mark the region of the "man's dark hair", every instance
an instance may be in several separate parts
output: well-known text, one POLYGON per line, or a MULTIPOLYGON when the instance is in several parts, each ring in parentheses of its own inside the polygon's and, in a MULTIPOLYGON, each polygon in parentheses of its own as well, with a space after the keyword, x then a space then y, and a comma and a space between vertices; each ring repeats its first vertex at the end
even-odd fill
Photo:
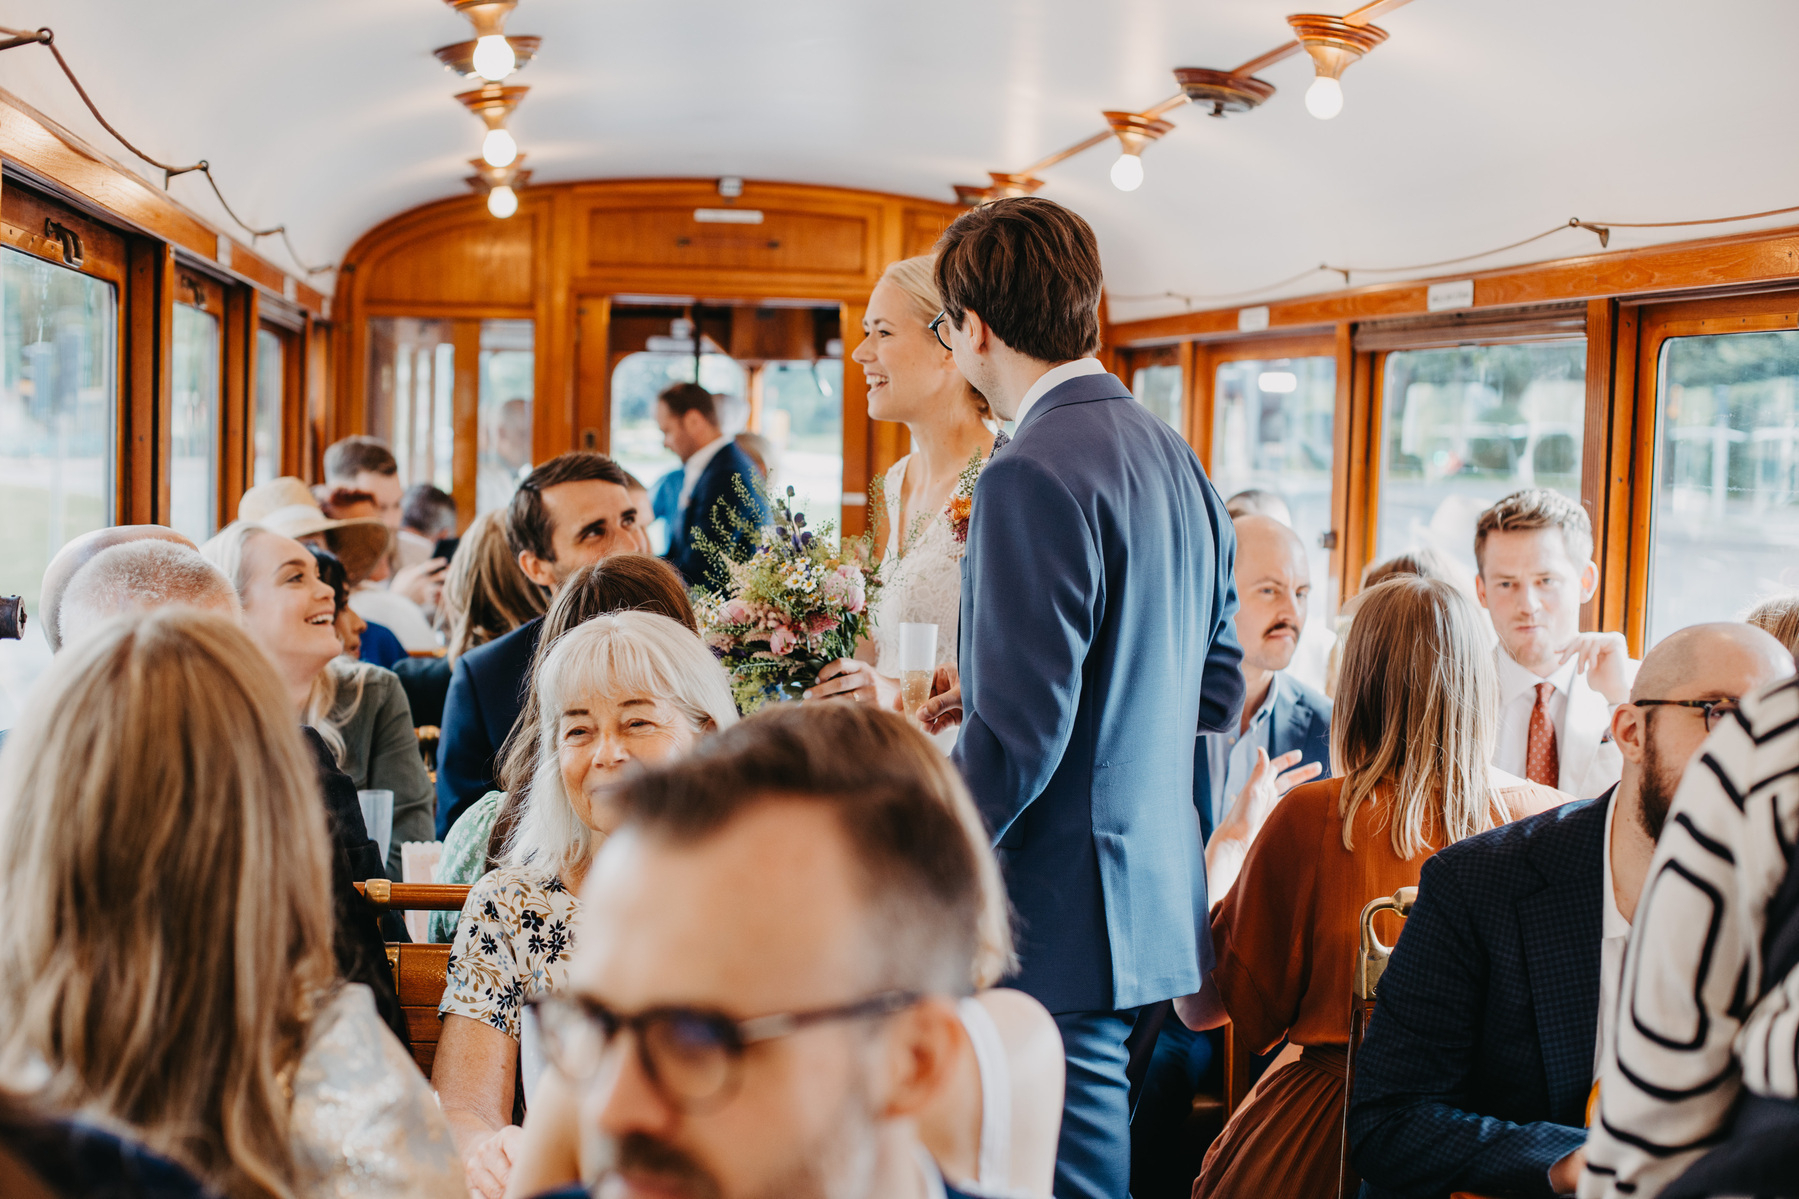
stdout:
POLYGON ((658 402, 664 404, 677 419, 689 412, 698 412, 711 424, 718 425, 716 398, 707 390, 695 383, 681 382, 666 387, 657 396, 658 402))
POLYGON ((388 446, 378 438, 358 435, 344 438, 332 444, 325 452, 323 462, 326 480, 330 482, 350 482, 361 473, 368 472, 386 476, 398 474, 397 461, 388 446))
POLYGON ((456 504, 452 496, 430 483, 417 483, 406 489, 402 497, 402 526, 427 537, 437 538, 454 536, 457 520, 456 504))
POLYGON ((937 245, 936 282, 950 319, 959 324, 967 310, 973 310, 1009 348, 1034 360, 1057 363, 1093 355, 1100 345, 1098 309, 1104 284, 1096 239, 1089 225, 1077 214, 1049 200, 1032 196, 998 200, 963 214, 945 231, 937 245))
POLYGON ((532 471, 518 486, 509 504, 506 529, 508 544, 515 555, 528 550, 542 561, 555 561, 552 521, 542 499, 542 491, 560 484, 583 481, 601 481, 627 487, 629 476, 612 458, 596 452, 576 451, 562 454, 532 471))
MULTIPOLYGON (((858 867, 871 918, 867 946, 879 964, 877 985, 929 993, 966 995, 972 990, 973 966, 982 937, 985 828, 956 772, 942 753, 899 715, 856 704, 772 704, 724 732, 705 739, 696 752, 668 766, 638 776, 615 793, 624 824, 663 844, 681 846, 705 842, 752 808, 772 800, 796 800, 824 804, 836 817, 858 867)), ((992 887, 999 887, 997 867, 991 868, 992 887)))

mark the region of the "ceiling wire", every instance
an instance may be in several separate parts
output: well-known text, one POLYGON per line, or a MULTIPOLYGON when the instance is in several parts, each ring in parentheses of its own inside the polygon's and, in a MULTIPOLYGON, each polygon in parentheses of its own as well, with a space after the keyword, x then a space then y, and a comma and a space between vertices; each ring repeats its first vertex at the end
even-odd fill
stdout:
POLYGON ((293 262, 309 277, 334 270, 335 264, 311 266, 298 253, 284 224, 258 229, 245 222, 228 203, 213 174, 209 162, 203 159, 188 165, 165 163, 142 151, 107 120, 90 96, 54 42, 54 33, 48 26, 32 31, 0 28, 6 39, 0 42, 0 51, 26 45, 43 45, 51 54, 79 97, 95 119, 108 133, 132 154, 153 167, 164 172, 164 190, 168 190, 169 181, 176 176, 197 171, 205 177, 221 207, 229 218, 252 238, 252 248, 261 237, 279 236, 293 262))

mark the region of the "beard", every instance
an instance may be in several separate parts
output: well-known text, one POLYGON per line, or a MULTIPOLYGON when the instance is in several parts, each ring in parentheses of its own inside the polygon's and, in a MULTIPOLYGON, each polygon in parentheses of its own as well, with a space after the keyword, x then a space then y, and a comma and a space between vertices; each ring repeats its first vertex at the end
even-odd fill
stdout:
POLYGON ((1658 750, 1655 739, 1651 736, 1646 739, 1642 775, 1639 785, 1639 799, 1637 817, 1640 826, 1652 841, 1658 841, 1663 828, 1682 774, 1680 770, 1670 770, 1658 750))

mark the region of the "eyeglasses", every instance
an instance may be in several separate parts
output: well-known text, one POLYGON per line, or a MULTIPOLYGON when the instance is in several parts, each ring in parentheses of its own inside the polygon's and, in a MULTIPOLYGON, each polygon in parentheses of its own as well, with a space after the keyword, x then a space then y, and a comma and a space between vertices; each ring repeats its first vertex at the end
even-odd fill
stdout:
POLYGON ((728 1099, 740 1081, 743 1055, 751 1045, 781 1038, 822 1023, 889 1016, 916 1003, 920 997, 909 991, 888 991, 840 1006, 738 1020, 715 1010, 661 1006, 626 1016, 584 996, 544 995, 528 1002, 538 1019, 547 1059, 572 1082, 585 1085, 598 1075, 606 1055, 622 1031, 632 1033, 641 1067, 661 1095, 673 1105, 687 1111, 728 1099))
POLYGON ((944 338, 941 327, 948 319, 947 309, 944 309, 929 323, 928 327, 943 348, 947 351, 954 351, 944 338))
POLYGON ((1708 732, 1713 731, 1725 718, 1739 711, 1739 698, 1725 698, 1714 700, 1673 700, 1657 699, 1632 701, 1634 707, 1675 706, 1701 710, 1708 732))

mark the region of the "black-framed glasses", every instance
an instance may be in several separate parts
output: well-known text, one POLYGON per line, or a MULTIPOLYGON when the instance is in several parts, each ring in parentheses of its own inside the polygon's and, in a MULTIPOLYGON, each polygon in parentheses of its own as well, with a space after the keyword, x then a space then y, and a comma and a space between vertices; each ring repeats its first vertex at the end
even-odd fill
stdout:
POLYGON ((942 347, 947 351, 954 351, 944 338, 941 328, 948 319, 947 309, 938 314, 927 326, 942 347))
POLYGON ((821 1023, 888 1016, 917 1003, 920 995, 905 991, 887 991, 842 1005, 738 1020, 717 1010, 672 1006, 657 1007, 629 1015, 615 1012, 593 999, 577 995, 543 995, 528 1002, 538 1019, 547 1059, 572 1082, 585 1085, 599 1074, 607 1053, 622 1032, 631 1032, 644 1073, 667 1101, 685 1110, 728 1099, 740 1081, 742 1059, 749 1046, 787 1036, 821 1023))
POLYGON ((1678 700, 1656 699, 1630 701, 1637 707, 1673 706, 1697 709, 1702 712, 1708 732, 1712 731, 1727 717, 1739 710, 1740 698, 1728 697, 1714 700, 1678 700))

